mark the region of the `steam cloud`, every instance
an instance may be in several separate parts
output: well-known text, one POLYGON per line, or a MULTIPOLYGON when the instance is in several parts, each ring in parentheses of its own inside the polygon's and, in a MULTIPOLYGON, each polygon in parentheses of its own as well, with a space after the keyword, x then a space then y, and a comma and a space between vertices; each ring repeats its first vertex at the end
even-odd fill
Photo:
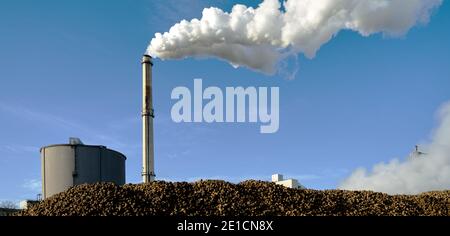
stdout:
POLYGON ((435 131, 431 142, 426 149, 427 154, 420 157, 412 158, 402 162, 396 159, 387 164, 383 163, 375 165, 371 173, 367 173, 366 169, 359 169, 354 171, 352 175, 342 182, 340 189, 357 190, 370 190, 394 194, 415 194, 427 191, 442 190, 446 190, 450 189, 450 102, 443 106, 440 112, 441 123, 435 131))
POLYGON ((353 30, 365 36, 377 33, 382 33, 392 36, 399 36, 404 34, 416 24, 426 24, 429 20, 431 12, 441 4, 443 0, 289 0, 283 1, 283 8, 279 0, 264 0, 257 8, 247 7, 243 5, 235 5, 229 14, 218 8, 207 8, 203 10, 202 18, 189 21, 184 20, 172 27, 169 32, 162 34, 158 32, 151 41, 147 51, 151 56, 163 59, 180 59, 188 57, 216 57, 227 61, 236 67, 242 66, 273 75, 277 70, 278 62, 290 56, 302 53, 309 58, 313 58, 322 45, 328 42, 341 30, 353 30))

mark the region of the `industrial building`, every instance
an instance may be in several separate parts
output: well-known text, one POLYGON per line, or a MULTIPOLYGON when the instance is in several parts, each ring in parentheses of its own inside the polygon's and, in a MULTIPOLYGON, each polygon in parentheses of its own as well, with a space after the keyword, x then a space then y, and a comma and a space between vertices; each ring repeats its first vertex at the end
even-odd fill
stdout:
POLYGON ((55 194, 62 192, 75 185, 103 182, 111 182, 120 185, 125 184, 125 163, 126 157, 122 153, 109 149, 104 146, 86 145, 76 138, 71 138, 68 144, 59 144, 42 147, 40 151, 41 155, 42 181, 42 194, 44 199, 50 197, 55 194))
MULTIPOLYGON (((70 138, 68 144, 59 144, 46 146, 41 148, 42 196, 44 200, 58 193, 65 191, 71 187, 82 184, 91 184, 101 182, 111 182, 120 185, 126 184, 125 168, 126 156, 117 151, 109 149, 105 146, 97 145, 85 145, 79 138, 70 138)), ((152 57, 148 55, 144 55, 141 62, 142 68, 142 158, 142 170, 141 174, 143 183, 147 183, 155 180, 154 161, 153 122, 155 116, 153 106, 152 83, 152 70, 153 64, 152 57)), ((282 174, 274 174, 272 177, 272 182, 290 188, 305 189, 296 179, 284 179, 282 174)), ((26 208, 35 203, 34 201, 23 201, 20 208, 26 208)))
POLYGON ((272 177, 272 182, 276 183, 276 184, 284 186, 290 188, 301 189, 305 189, 305 187, 300 184, 299 183, 297 179, 285 179, 284 180, 283 175, 279 174, 273 174, 272 177))
POLYGON ((36 199, 38 200, 26 200, 20 201, 19 205, 19 209, 24 210, 22 209, 27 209, 33 206, 34 205, 38 204, 41 199, 36 199))
MULTIPOLYGON (((101 182, 110 182, 122 185, 126 183, 125 170, 125 166, 126 156, 117 151, 109 149, 105 146, 95 145, 84 145, 79 138, 70 138, 69 143, 46 146, 41 148, 42 188, 42 193, 43 199, 64 191, 75 185, 96 183, 101 182)), ((153 123, 154 116, 152 86, 152 70, 153 64, 152 57, 148 55, 144 55, 141 62, 142 66, 142 86, 143 90, 142 99, 142 144, 143 149, 142 158, 142 171, 141 173, 144 184, 155 180, 154 164, 153 123)))

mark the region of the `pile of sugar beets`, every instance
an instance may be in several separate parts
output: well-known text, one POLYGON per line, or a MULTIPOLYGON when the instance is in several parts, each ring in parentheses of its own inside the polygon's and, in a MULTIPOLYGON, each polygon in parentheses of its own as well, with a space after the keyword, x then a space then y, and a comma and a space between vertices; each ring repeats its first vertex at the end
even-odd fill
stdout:
POLYGON ((398 195, 394 196, 367 191, 351 191, 329 190, 325 191, 292 189, 268 182, 256 181, 247 181, 237 184, 212 180, 193 183, 180 182, 176 183, 162 182, 155 182, 147 184, 129 184, 122 186, 106 183, 76 186, 62 193, 53 196, 28 209, 17 213, 23 216, 149 216, 155 215, 160 216, 170 215, 181 216, 369 216, 373 215, 392 216, 434 216, 439 215, 450 216, 450 191, 430 192, 417 195, 398 195))

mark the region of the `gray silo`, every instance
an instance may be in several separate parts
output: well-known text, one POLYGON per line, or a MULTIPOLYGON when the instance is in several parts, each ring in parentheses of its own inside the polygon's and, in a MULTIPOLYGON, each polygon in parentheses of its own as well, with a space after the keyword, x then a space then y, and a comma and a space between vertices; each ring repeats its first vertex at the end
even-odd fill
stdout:
POLYGON ((121 185, 125 184, 125 163, 126 157, 122 154, 116 151, 109 149, 104 146, 85 145, 78 139, 71 138, 69 144, 52 145, 41 148, 42 183, 43 199, 50 197, 55 194, 62 192, 73 186, 87 183, 112 182, 121 185))

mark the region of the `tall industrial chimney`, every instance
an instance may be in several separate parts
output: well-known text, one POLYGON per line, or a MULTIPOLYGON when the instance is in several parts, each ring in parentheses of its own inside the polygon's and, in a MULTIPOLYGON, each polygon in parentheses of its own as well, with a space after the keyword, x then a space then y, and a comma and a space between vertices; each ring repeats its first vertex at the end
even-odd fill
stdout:
POLYGON ((142 111, 143 125, 143 165, 142 174, 143 182, 146 183, 153 181, 155 177, 154 170, 154 154, 153 131, 153 126, 154 112, 153 108, 152 87, 152 65, 153 67, 152 57, 148 55, 144 55, 142 59, 143 77, 143 107, 142 111))

